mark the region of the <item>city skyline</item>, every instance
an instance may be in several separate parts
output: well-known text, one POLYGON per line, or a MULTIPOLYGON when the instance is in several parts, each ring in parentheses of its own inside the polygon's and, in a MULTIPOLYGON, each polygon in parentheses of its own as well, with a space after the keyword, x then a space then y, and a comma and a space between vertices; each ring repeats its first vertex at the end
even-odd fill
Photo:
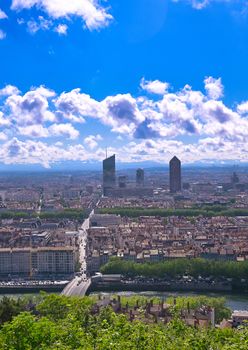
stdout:
POLYGON ((0 77, 0 163, 1 169, 42 169, 91 168, 93 163, 99 168, 106 149, 116 154, 120 163, 139 167, 166 164, 176 153, 185 165, 211 164, 247 164, 248 154, 247 142, 248 126, 247 60, 248 56, 247 34, 248 30, 247 4, 240 0, 231 1, 213 0, 145 0, 109 1, 76 0, 59 2, 52 0, 9 0, 0 2, 0 52, 1 56, 0 77))

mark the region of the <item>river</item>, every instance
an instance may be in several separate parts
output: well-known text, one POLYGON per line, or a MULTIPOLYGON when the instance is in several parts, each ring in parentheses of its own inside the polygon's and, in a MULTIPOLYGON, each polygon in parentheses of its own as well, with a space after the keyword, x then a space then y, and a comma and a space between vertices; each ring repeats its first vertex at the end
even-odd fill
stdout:
MULTIPOLYGON (((190 296, 205 295, 211 297, 225 297, 226 301, 226 305, 233 310, 248 310, 248 294, 232 294, 210 293, 205 293, 183 292, 153 292, 155 291, 149 292, 128 292, 103 292, 101 293, 97 292, 90 295, 106 295, 117 294, 121 296, 133 296, 138 295, 145 296, 149 298, 156 297, 163 299, 173 296, 173 297, 182 296, 190 296)), ((16 298, 24 296, 26 297, 30 296, 31 297, 40 295, 38 293, 32 293, 28 294, 0 294, 0 299, 5 296, 13 298, 16 298)))
POLYGON ((205 295, 209 297, 225 297, 226 301, 226 304, 230 309, 235 310, 248 310, 248 295, 236 294, 232 294, 210 293, 205 293, 183 292, 153 292, 155 291, 149 292, 128 292, 124 291, 126 292, 112 292, 106 293, 108 292, 98 293, 92 293, 92 295, 99 295, 97 294, 106 295, 117 294, 121 296, 133 296, 138 295, 145 296, 149 298, 156 297, 158 297, 162 299, 166 299, 171 296, 175 297, 180 296, 190 296, 205 295))

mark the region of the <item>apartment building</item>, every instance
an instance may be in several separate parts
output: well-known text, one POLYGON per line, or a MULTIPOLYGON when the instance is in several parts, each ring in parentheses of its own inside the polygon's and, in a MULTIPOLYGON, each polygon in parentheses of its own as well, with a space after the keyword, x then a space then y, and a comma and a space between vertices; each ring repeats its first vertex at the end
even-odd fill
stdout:
POLYGON ((38 272, 42 274, 46 273, 57 274, 69 274, 74 272, 74 265, 75 265, 73 248, 69 247, 68 248, 62 247, 46 247, 37 249, 37 268, 38 272))
POLYGON ((73 247, 42 247, 37 249, 23 248, 16 248, 12 249, 8 248, 0 248, 0 275, 8 275, 12 274, 20 276, 24 275, 27 276, 32 276, 37 274, 41 275, 46 274, 70 274, 74 273, 75 259, 75 253, 73 247))

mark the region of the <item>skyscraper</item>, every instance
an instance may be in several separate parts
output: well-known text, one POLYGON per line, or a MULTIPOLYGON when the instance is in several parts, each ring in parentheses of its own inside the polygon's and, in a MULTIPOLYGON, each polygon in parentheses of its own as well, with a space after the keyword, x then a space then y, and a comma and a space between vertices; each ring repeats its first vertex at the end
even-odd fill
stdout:
POLYGON ((171 193, 175 193, 179 191, 181 191, 181 162, 175 155, 170 161, 169 165, 170 179, 170 191, 171 193))
POLYGON ((118 178, 118 184, 119 188, 126 188, 127 182, 127 176, 123 175, 120 175, 118 178))
POLYGON ((233 172, 231 179, 231 182, 233 186, 234 186, 239 183, 239 178, 236 172, 233 172))
POLYGON ((106 195, 107 195, 107 190, 115 187, 116 178, 115 169, 115 155, 112 156, 103 160, 103 194, 106 195))
POLYGON ((137 168, 136 175, 136 186, 144 186, 144 170, 140 168, 138 170, 137 168))

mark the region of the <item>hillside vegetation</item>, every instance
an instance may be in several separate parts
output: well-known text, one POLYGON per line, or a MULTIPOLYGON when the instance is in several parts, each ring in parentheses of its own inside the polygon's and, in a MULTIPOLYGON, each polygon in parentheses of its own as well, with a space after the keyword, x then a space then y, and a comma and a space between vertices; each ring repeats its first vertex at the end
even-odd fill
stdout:
POLYGON ((90 311, 94 301, 93 297, 75 298, 70 298, 62 296, 52 295, 42 298, 35 307, 32 303, 26 304, 20 301, 14 305, 12 301, 6 298, 0 304, 1 327, 0 332, 0 350, 108 350, 223 350, 248 350, 248 329, 239 330, 225 329, 200 329, 187 326, 176 316, 169 324, 146 324, 140 321, 130 322, 125 315, 118 315, 108 308, 104 308, 99 315, 92 315, 90 311), (3 320, 3 314, 9 318, 3 320))

